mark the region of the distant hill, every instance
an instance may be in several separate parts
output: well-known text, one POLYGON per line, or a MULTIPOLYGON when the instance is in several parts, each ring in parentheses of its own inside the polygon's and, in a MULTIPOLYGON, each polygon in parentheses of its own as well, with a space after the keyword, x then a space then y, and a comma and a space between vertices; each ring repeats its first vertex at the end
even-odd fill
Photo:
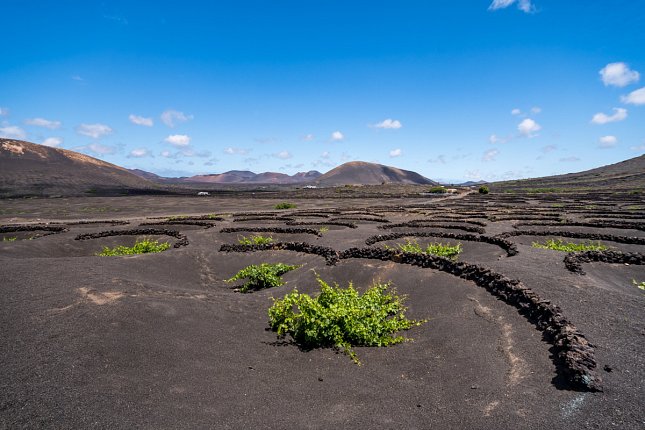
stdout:
POLYGON ((531 191, 545 189, 555 189, 554 191, 561 189, 578 189, 599 190, 603 189, 628 190, 645 189, 645 155, 620 162, 581 172, 530 179, 491 183, 492 191, 510 191, 514 190, 521 191, 526 190, 531 191))
POLYGON ((335 168, 321 176, 314 183, 329 186, 334 185, 355 184, 368 185, 377 185, 385 183, 408 184, 425 184, 438 185, 438 183, 424 177, 418 173, 379 164, 357 161, 353 161, 341 165, 335 168))
POLYGON ((35 144, 18 140, 0 138, 0 197, 31 195, 75 195, 99 192, 104 193, 120 193, 130 190, 152 191, 157 189, 157 185, 132 173, 126 169, 77 152, 35 144))
POLYGON ((198 175, 185 178, 181 178, 181 182, 202 183, 233 184, 293 184, 310 182, 323 175, 316 170, 307 172, 299 172, 291 176, 283 173, 269 172, 265 172, 257 174, 249 171, 230 171, 219 174, 198 175))

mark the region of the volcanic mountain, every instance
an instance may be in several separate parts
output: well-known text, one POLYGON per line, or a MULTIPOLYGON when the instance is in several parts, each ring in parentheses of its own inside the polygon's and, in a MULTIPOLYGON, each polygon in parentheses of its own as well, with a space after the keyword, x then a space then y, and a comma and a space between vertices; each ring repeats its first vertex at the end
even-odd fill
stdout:
POLYGON ((283 173, 269 172, 265 172, 257 174, 249 171, 230 171, 219 174, 198 175, 181 179, 182 182, 214 183, 223 184, 239 183, 250 184, 292 184, 310 182, 323 175, 316 170, 307 172, 299 172, 291 176, 283 173))
POLYGON ((385 183, 410 184, 428 184, 437 185, 437 183, 415 172, 396 168, 379 164, 359 161, 352 161, 341 165, 331 170, 318 178, 314 183, 322 185, 341 185, 348 184, 377 185, 385 183))
POLYGON ((157 188, 156 184, 140 177, 123 168, 77 152, 35 144, 18 140, 0 138, 0 197, 32 195, 63 195, 93 193, 121 193, 127 190, 136 190, 151 192, 157 188))
POLYGON ((608 189, 629 189, 633 190, 645 188, 645 154, 624 161, 581 172, 537 178, 493 183, 492 186, 495 191, 506 190, 515 190, 519 191, 538 188, 543 189, 553 188, 560 189, 579 189, 583 188, 591 190, 608 189))

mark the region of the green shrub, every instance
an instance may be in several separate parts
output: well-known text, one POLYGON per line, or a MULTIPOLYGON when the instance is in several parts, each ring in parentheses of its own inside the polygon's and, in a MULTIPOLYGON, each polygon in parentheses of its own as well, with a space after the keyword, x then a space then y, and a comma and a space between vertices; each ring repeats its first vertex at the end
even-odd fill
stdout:
POLYGON ((17 237, 3 237, 3 242, 13 242, 17 240, 17 237))
POLYGON ((238 237, 238 243, 245 245, 262 245, 271 243, 275 240, 270 236, 263 236, 258 234, 256 235, 252 235, 248 237, 244 236, 238 237))
POLYGON ((632 280, 633 285, 642 290, 645 291, 645 281, 639 283, 635 280, 632 280))
POLYGON ((440 194, 445 193, 447 192, 444 186, 434 186, 427 191, 430 193, 435 193, 440 194))
POLYGON ((275 209, 288 209, 295 208, 298 206, 295 204, 286 202, 282 202, 275 205, 275 209))
POLYGON ((241 270, 231 278, 225 281, 229 283, 234 281, 248 278, 248 281, 240 288, 240 292, 242 293, 280 286, 284 284, 281 278, 284 274, 299 267, 294 265, 288 265, 280 263, 274 264, 263 263, 259 265, 250 265, 241 270))
POLYGON ((147 253, 158 253, 169 249, 171 245, 166 242, 160 243, 156 240, 142 239, 136 241, 133 247, 121 246, 117 246, 113 248, 104 247, 102 251, 96 255, 100 256, 114 256, 131 255, 147 253))
POLYGON ((321 293, 315 297, 300 293, 296 290, 288 294, 282 299, 274 299, 274 304, 268 309, 270 327, 281 337, 291 335, 295 342, 306 348, 331 347, 342 349, 355 363, 361 364, 351 347, 360 346, 388 346, 410 340, 395 333, 423 324, 425 320, 409 320, 405 316, 404 296, 398 296, 389 284, 376 283, 361 295, 351 284, 344 289, 335 284, 331 286, 318 277, 321 293))
POLYGON ((329 227, 323 226, 319 228, 319 232, 322 234, 323 233, 325 233, 329 231, 329 227))
POLYGON ((532 247, 536 248, 556 250, 556 251, 569 252, 596 251, 602 251, 608 249, 607 247, 599 242, 595 243, 591 242, 582 243, 578 244, 569 242, 570 243, 566 243, 561 239, 556 240, 552 239, 548 239, 545 243, 533 242, 532 247))
MULTIPOLYGON (((424 250, 416 240, 412 241, 406 238, 406 244, 396 244, 401 251, 408 253, 423 254, 429 254, 452 259, 456 259, 462 250, 461 244, 459 243, 453 246, 448 244, 436 243, 429 243, 424 250)), ((391 249, 386 244, 386 249, 391 249)))
POLYGON ((478 192, 481 194, 488 194, 489 192, 489 187, 484 185, 479 187, 478 192))

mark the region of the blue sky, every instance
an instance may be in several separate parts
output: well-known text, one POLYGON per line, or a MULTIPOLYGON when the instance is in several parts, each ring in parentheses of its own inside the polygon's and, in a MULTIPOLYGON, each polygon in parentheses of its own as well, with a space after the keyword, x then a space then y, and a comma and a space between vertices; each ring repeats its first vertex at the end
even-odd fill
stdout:
POLYGON ((630 0, 520 0, 380 1, 171 1, 45 1, 3 0, 2 52, 0 56, 0 135, 79 151, 116 164, 169 176, 216 173, 234 169, 291 173, 315 169, 324 172, 350 159, 371 161, 413 170, 435 180, 494 180, 540 176, 583 170, 641 155, 645 150, 645 2, 630 0))

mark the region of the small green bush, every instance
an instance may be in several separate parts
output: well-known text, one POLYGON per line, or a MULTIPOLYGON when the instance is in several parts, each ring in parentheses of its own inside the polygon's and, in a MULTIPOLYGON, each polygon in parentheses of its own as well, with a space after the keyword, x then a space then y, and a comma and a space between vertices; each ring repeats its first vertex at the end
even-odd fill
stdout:
POLYGON ((119 246, 112 248, 104 247, 102 251, 96 255, 100 256, 116 256, 131 255, 147 253, 158 253, 169 249, 171 245, 166 242, 160 243, 156 240, 142 239, 136 241, 133 247, 119 246))
POLYGON ((645 291, 645 281, 639 283, 635 280, 632 280, 633 285, 640 289, 641 290, 645 291))
POLYGON ((322 234, 323 233, 325 233, 329 231, 329 227, 323 226, 319 228, 319 232, 322 234))
POLYGON ((13 242, 17 240, 17 237, 3 237, 3 242, 13 242))
MULTIPOLYGON (((405 244, 396 244, 401 251, 408 253, 423 254, 429 254, 452 259, 456 259, 458 255, 463 251, 460 243, 453 246, 448 244, 436 243, 429 243, 424 250, 416 240, 414 241, 407 239, 405 244)), ((391 249, 386 244, 386 249, 391 249)))
POLYGON ((405 316, 404 296, 398 296, 389 284, 376 283, 361 295, 351 284, 344 289, 335 284, 331 286, 318 277, 321 292, 316 298, 295 290, 281 299, 275 299, 268 311, 270 328, 280 337, 291 335, 295 342, 306 348, 331 347, 342 349, 355 363, 361 364, 351 347, 360 346, 389 346, 409 340, 395 333, 423 324, 425 320, 409 320, 405 316))
POLYGON ((262 245, 271 243, 275 240, 270 236, 263 236, 258 234, 256 235, 252 235, 247 237, 245 236, 238 237, 238 243, 245 245, 262 245))
POLYGON ((599 251, 602 251, 608 249, 607 247, 599 242, 595 243, 590 242, 577 244, 575 243, 566 243, 561 239, 556 240, 552 239, 548 239, 545 243, 533 242, 532 247, 536 248, 547 249, 565 252, 599 251))
POLYGON ((430 193, 442 194, 447 192, 444 186, 435 186, 431 188, 427 191, 430 193))
POLYGON ((485 186, 480 186, 478 190, 479 194, 488 194, 489 192, 489 187, 484 185, 485 186))
POLYGON ((250 265, 241 270, 231 278, 225 281, 229 283, 234 281, 248 278, 248 281, 238 290, 242 293, 281 286, 285 282, 280 278, 284 274, 299 267, 294 265, 288 265, 280 263, 274 264, 263 263, 259 265, 250 265))
POLYGON ((298 206, 295 204, 286 202, 282 202, 275 205, 275 209, 288 209, 295 208, 298 206))

